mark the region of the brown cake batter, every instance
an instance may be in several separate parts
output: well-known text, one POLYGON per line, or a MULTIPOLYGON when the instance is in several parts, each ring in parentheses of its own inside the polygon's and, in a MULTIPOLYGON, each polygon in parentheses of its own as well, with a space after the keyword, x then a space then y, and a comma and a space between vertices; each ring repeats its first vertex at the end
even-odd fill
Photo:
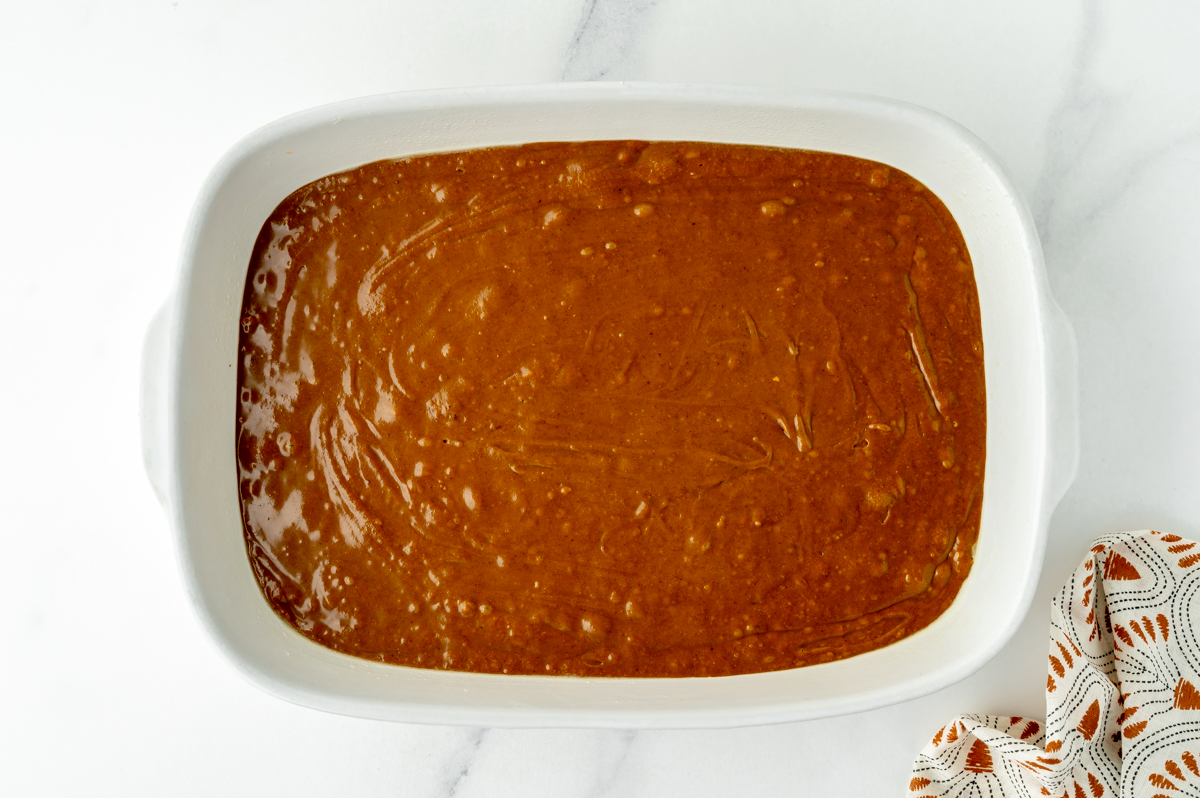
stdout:
POLYGON ((241 322, 237 467, 249 561, 273 608, 312 640, 357 656, 410 666, 500 673, 629 676, 727 675, 789 668, 852 656, 896 641, 927 625, 949 606, 970 568, 984 473, 985 393, 978 297, 963 237, 942 203, 913 179, 881 164, 823 153, 695 143, 593 142, 540 144, 377 162, 306 185, 280 204, 262 229, 250 263, 241 322))

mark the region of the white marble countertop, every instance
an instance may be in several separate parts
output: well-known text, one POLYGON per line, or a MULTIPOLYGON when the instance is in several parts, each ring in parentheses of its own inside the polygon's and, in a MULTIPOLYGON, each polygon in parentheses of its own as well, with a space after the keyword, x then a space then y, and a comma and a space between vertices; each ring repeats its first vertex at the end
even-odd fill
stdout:
POLYGON ((102 4, 79 1, 13 5, 0 32, 0 276, 0 418, 8 419, 0 441, 0 604, 7 619, 0 651, 0 782, 10 795, 756 796, 902 794, 913 755, 933 731, 959 711, 1043 716, 1048 598, 1075 566, 1092 536, 1119 529, 1154 527, 1200 538, 1200 46, 1200 6, 1186 3, 960 2, 709 2, 620 0, 346 3, 127 0, 102 4), (385 91, 563 80, 636 79, 850 90, 904 99, 936 110, 967 126, 994 149, 1026 195, 1038 222, 1053 290, 1075 325, 1080 351, 1082 447, 1079 477, 1054 516, 1043 577, 1032 612, 1009 646, 975 676, 926 698, 860 715, 790 725, 717 731, 488 730, 410 726, 330 716, 274 700, 244 682, 208 641, 187 604, 163 517, 141 471, 137 415, 139 351, 146 324, 171 287, 181 232, 201 182, 218 157, 248 131, 292 111, 335 100, 385 91))

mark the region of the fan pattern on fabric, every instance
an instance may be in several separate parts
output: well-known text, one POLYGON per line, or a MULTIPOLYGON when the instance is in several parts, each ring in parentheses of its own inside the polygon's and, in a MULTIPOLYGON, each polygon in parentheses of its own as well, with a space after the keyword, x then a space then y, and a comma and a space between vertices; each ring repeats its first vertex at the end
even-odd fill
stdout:
POLYGON ((908 794, 932 797, 1002 796, 1009 798, 1132 796, 1151 798, 1200 797, 1200 637, 1193 619, 1200 614, 1200 544, 1175 535, 1148 531, 1107 535, 1096 540, 1082 564, 1052 602, 1046 690, 1047 716, 1045 723, 1027 718, 962 715, 939 730, 916 758, 908 794))

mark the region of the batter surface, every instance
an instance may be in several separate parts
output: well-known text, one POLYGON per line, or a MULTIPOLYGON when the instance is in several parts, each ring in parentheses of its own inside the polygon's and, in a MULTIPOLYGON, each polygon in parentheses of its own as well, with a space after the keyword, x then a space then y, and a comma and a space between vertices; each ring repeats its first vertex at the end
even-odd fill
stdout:
POLYGON ((887 645, 927 625, 948 607, 968 572, 978 528, 985 449, 984 369, 977 293, 964 238, 942 203, 913 179, 881 164, 824 153, 696 143, 595 142, 539 144, 378 162, 310 183, 282 202, 263 227, 249 267, 241 321, 237 468, 249 562, 273 608, 309 638, 352 655, 409 666, 502 673, 631 676, 723 675, 783 669, 842 658, 887 645))

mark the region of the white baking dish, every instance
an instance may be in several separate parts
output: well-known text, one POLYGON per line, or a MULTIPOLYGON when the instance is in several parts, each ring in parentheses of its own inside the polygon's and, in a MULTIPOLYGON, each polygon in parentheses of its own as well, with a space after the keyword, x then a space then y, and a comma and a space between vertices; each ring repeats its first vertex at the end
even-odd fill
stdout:
POLYGON ((1074 474, 1077 452, 1074 338, 1069 324, 1050 295, 1036 231, 1024 201, 988 149, 965 129, 931 112, 901 103, 855 95, 664 85, 601 83, 396 94, 355 100, 306 111, 269 125, 238 144, 216 167, 198 200, 184 240, 179 290, 148 333, 144 380, 144 427, 147 468, 171 519, 191 599, 215 640, 242 672, 270 693, 300 704, 349 715, 414 722, 518 726, 701 727, 781 722, 863 710, 923 695, 965 677, 989 660, 1014 632, 1028 608, 1041 568, 1048 518, 1074 474), (322 176, 375 160, 413 154, 532 142, 623 138, 730 142, 831 151, 884 162, 911 174, 935 192, 958 220, 973 259, 979 289, 986 360, 988 431, 982 522, 974 567, 952 607, 928 628, 891 646, 842 661, 782 672, 717 678, 627 679, 487 675, 412 669, 355 659, 308 641, 275 615, 258 590, 243 544, 234 461, 237 324, 247 266, 257 233, 272 209, 293 190, 322 176))

